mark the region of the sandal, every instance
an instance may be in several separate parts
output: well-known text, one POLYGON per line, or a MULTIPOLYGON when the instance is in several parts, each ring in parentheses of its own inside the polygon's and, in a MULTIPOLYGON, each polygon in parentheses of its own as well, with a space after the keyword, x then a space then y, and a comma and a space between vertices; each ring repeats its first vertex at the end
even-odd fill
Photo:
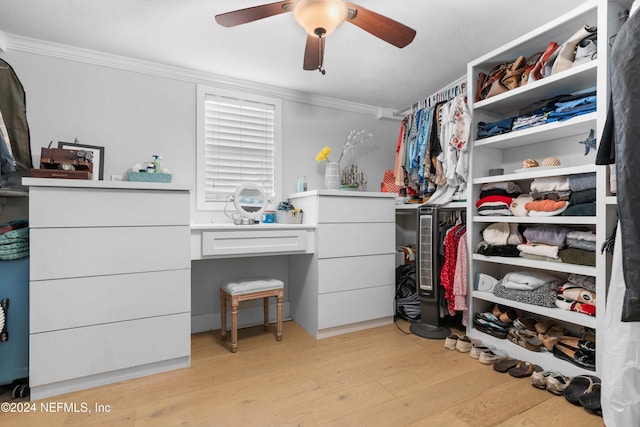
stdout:
POLYGON ((539 366, 526 361, 520 361, 516 366, 512 368, 507 371, 510 375, 516 378, 523 378, 531 375, 535 372, 543 371, 543 369, 539 366))
POLYGON ((493 365, 493 369, 498 372, 502 373, 506 373, 509 370, 517 365, 517 364, 521 362, 517 359, 510 357, 506 357, 495 364, 493 365))
POLYGON ((515 344, 534 352, 540 352, 542 346, 542 342, 534 335, 532 333, 525 330, 521 330, 514 328, 510 328, 508 331, 508 339, 515 344))
POLYGON ((602 416, 601 400, 601 383, 593 383, 589 391, 579 397, 578 401, 580 405, 598 415, 602 416))
POLYGON ((600 384, 601 380, 597 376, 587 375, 580 375, 572 378, 563 393, 567 401, 575 405, 580 405, 580 397, 592 391, 595 384, 600 384))

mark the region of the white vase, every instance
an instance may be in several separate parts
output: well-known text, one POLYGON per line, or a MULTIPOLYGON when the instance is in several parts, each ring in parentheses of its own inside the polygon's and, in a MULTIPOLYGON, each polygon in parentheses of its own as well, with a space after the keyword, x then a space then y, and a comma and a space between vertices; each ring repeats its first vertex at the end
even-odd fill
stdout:
POLYGON ((326 164, 325 175, 325 189, 330 190, 338 190, 339 186, 340 178, 340 172, 339 163, 335 162, 330 162, 326 164))

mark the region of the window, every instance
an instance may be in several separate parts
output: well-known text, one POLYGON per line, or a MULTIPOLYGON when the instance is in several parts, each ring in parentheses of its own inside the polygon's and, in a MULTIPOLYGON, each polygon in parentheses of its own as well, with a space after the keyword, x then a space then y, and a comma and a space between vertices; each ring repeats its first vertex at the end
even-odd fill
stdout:
POLYGON ((222 209, 224 203, 241 184, 249 182, 262 186, 270 200, 274 200, 279 189, 280 145, 280 101, 273 98, 198 85, 198 101, 197 200, 198 210, 213 210, 222 209))

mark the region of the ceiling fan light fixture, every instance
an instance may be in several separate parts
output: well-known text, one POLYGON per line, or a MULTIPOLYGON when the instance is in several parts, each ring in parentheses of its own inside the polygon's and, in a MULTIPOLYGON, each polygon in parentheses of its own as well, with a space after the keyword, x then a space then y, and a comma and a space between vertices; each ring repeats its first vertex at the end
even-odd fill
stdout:
POLYGON ((293 12, 295 20, 305 29, 308 34, 314 36, 325 37, 332 33, 336 28, 344 22, 347 17, 348 10, 344 0, 300 0, 295 6, 293 12))

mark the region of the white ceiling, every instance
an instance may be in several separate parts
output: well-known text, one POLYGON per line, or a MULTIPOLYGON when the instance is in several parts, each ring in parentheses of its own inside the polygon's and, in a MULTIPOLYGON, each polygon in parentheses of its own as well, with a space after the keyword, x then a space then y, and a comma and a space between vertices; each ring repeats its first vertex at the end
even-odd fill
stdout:
POLYGON ((232 28, 225 28, 215 23, 213 15, 274 1, 243 0, 0 0, 0 32, 39 39, 211 73, 217 76, 228 77, 370 105, 400 110, 429 95, 465 74, 467 63, 581 4, 585 0, 394 0, 358 0, 362 6, 408 25, 418 31, 414 41, 403 49, 399 49, 346 22, 327 38, 325 60, 326 75, 302 69, 306 34, 287 13, 232 28))

